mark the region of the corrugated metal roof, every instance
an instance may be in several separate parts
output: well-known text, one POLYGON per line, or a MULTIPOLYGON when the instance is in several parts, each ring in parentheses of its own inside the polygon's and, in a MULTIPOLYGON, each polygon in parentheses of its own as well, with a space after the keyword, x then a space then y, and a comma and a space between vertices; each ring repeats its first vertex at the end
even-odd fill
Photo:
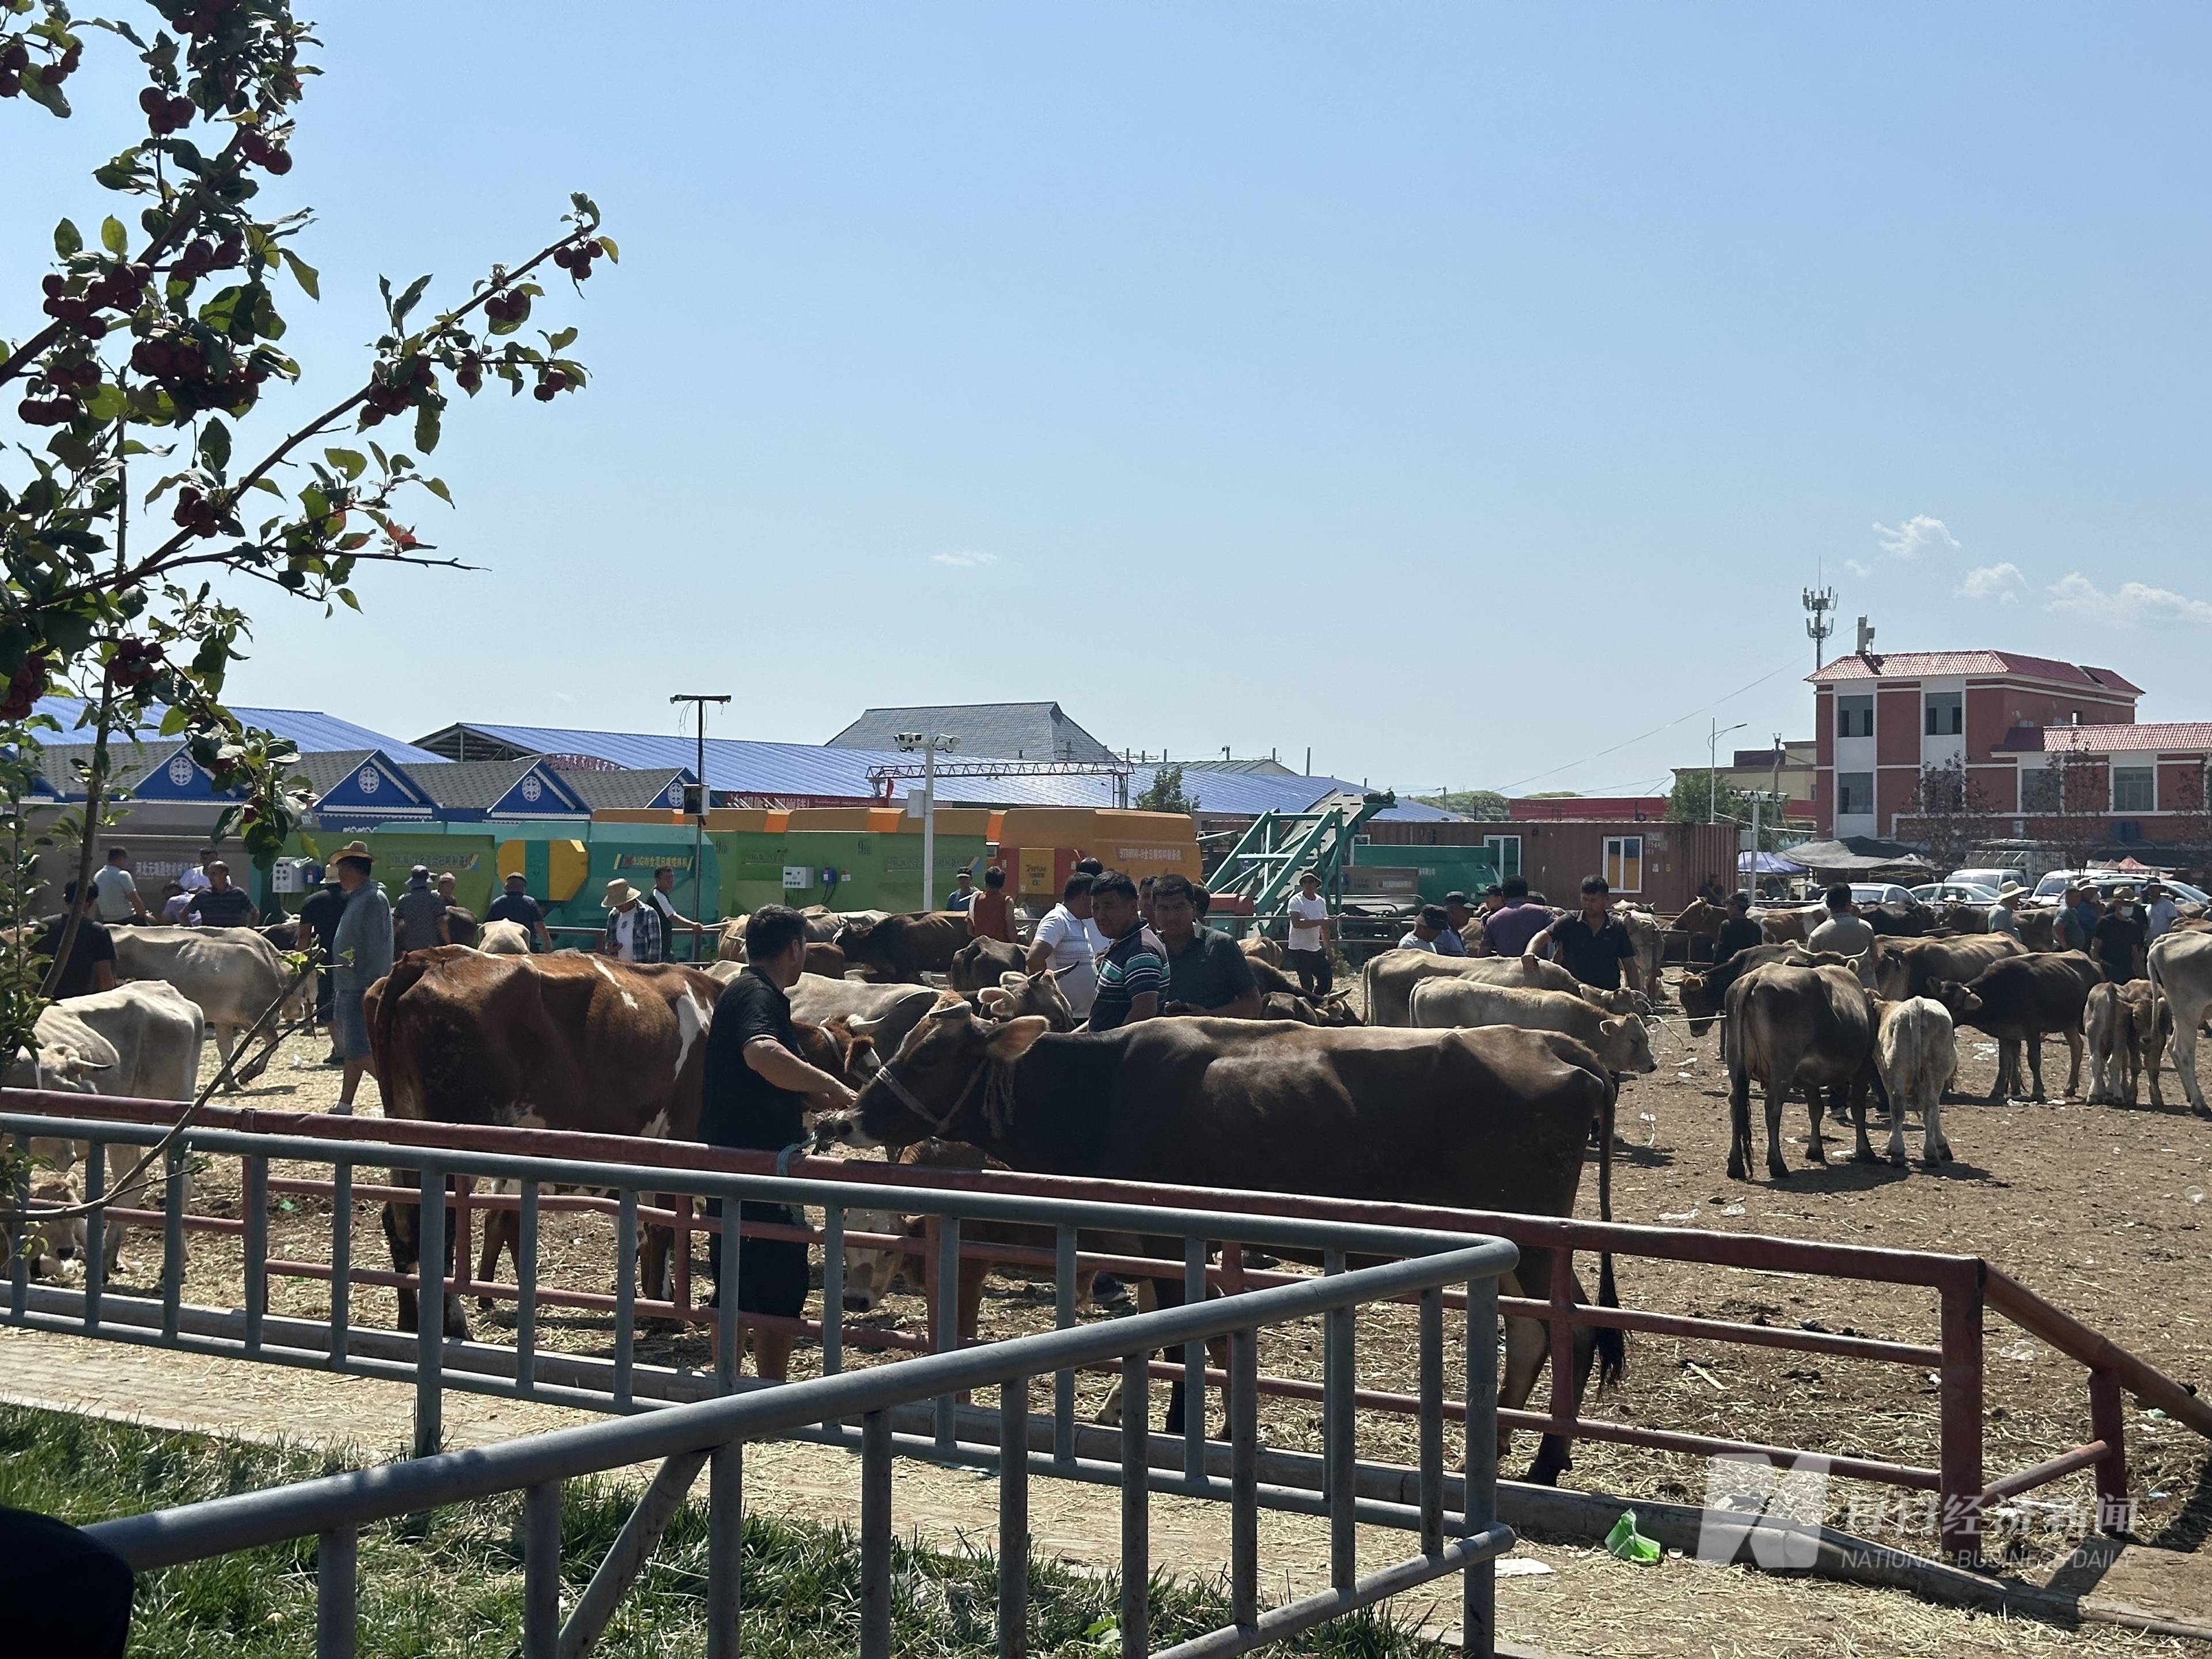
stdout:
MULTIPOLYGON (((878 797, 866 775, 872 766, 911 764, 915 757, 901 751, 710 738, 705 743, 706 783, 715 792, 750 795, 866 799, 878 797)), ((578 728, 545 728, 470 722, 465 732, 528 753, 592 756, 635 769, 690 768, 696 759, 696 739, 671 734, 607 732, 578 728)), ((1358 782, 1327 776, 1185 773, 1185 791, 1198 797, 1200 812, 1249 817, 1266 811, 1299 811, 1331 795, 1363 793, 1358 782)), ((939 783, 939 799, 950 805, 1113 806, 1114 780, 1103 776, 1008 776, 995 778, 947 778, 939 783)), ((1453 821, 1455 815, 1407 800, 1382 816, 1423 822, 1453 821)), ((1150 786, 1157 768, 1137 765, 1129 781, 1132 796, 1150 786)), ((963 763, 991 758, 962 754, 963 763)))
POLYGON ((1055 702, 1039 702, 870 708, 830 740, 830 746, 896 750, 897 732, 921 731, 956 736, 964 754, 1041 760, 1092 761, 1114 758, 1113 751, 1066 714, 1055 702))
MULTIPOLYGON (((379 750, 400 764, 439 763, 442 757, 405 742, 322 712, 262 708, 235 707, 231 710, 244 724, 270 732, 294 743, 304 753, 379 750)), ((75 731, 84 705, 81 699, 65 696, 40 698, 36 712, 50 714, 60 722, 66 732, 75 731)), ((164 711, 157 708, 149 714, 149 723, 139 728, 139 737, 157 741, 159 724, 164 711)))

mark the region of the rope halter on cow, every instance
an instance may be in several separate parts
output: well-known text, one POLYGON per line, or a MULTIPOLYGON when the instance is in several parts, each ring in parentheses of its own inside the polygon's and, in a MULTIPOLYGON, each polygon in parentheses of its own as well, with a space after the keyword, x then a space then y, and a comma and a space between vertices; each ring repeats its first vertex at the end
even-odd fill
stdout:
POLYGON ((1002 1136, 1011 1123, 1015 1102, 1012 1067, 988 1059, 971 1075, 953 1103, 941 1115, 933 1111, 902 1081, 888 1063, 877 1073, 876 1079, 884 1083, 907 1109, 929 1125, 934 1134, 949 1137, 951 1126, 980 1084, 984 1085, 984 1118, 992 1136, 1002 1136))

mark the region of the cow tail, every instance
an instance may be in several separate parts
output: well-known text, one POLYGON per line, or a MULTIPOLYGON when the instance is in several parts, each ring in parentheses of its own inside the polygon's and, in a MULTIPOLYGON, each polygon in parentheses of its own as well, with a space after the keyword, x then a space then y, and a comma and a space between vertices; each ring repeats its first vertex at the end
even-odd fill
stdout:
MULTIPOLYGON (((1608 1075, 1601 1121, 1599 1186, 1601 1220, 1611 1223, 1611 1171, 1619 1083, 1608 1075)), ((1626 1333, 1617 1328, 1601 1327, 1595 1339, 1601 1391, 1619 1382, 1626 1370, 1626 1333)), ((1617 1309, 1620 1305, 1616 1287, 1613 1254, 1609 1251, 1601 1252, 1598 1306, 1617 1309)))
POLYGON ((373 1061, 389 1115, 422 1117, 420 1079, 415 1073, 417 1055, 392 1039, 399 998, 423 976, 428 960, 423 953, 411 953, 400 957, 380 981, 374 1017, 369 1032, 373 1061))

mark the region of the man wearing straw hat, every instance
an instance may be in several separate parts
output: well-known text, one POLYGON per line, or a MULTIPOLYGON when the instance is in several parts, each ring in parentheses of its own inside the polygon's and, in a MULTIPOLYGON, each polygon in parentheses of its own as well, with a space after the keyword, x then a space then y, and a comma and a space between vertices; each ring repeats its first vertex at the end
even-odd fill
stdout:
POLYGON ((653 906, 641 902, 642 895, 624 878, 617 878, 608 882, 603 903, 609 915, 601 947, 602 953, 634 963, 657 963, 665 960, 665 939, 661 915, 653 906))
POLYGON ((393 960, 394 931, 391 905, 380 884, 373 879, 374 854, 357 840, 340 849, 331 862, 346 902, 331 939, 332 1012, 334 1046, 343 1065, 340 1099, 332 1109, 337 1115, 352 1115, 356 1094, 371 1049, 363 1004, 365 990, 390 972, 393 960))

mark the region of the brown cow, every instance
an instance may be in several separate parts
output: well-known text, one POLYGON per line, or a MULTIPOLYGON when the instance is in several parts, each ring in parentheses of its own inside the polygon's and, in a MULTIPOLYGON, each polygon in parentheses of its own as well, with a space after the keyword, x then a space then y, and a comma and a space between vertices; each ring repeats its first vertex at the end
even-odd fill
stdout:
POLYGON ((1992 1103, 2018 1092, 2020 1045, 2026 1042, 2035 1100, 2046 1098, 2041 1072, 2042 1036, 2055 1032, 2065 1036, 2072 1060, 2065 1094, 2070 1097, 2080 1086, 2084 1047, 2084 1022, 2088 993, 2103 977, 2095 963, 2082 951, 2011 955, 1994 962, 1968 982, 1940 978, 1930 982, 1926 994, 1946 1005, 1957 1024, 1972 1026, 1999 1039, 2000 1054, 1996 1079, 1988 1097, 1992 1103))
MULTIPOLYGON (((407 955, 369 991, 366 1009, 375 1069, 389 1117, 452 1123, 504 1125, 683 1139, 696 1139, 708 1028, 721 985, 706 974, 673 964, 635 965, 590 953, 491 957, 462 947, 443 946, 407 955)), ((419 1209, 387 1204, 383 1218, 395 1271, 411 1273, 419 1259, 419 1209)), ((647 1229, 642 1284, 657 1295, 665 1279, 671 1236, 665 1229, 647 1229)), ((444 1311, 447 1335, 465 1339, 467 1322, 459 1297, 448 1295, 444 1311)), ((404 1287, 398 1293, 401 1328, 416 1328, 416 1294, 404 1287)))
POLYGON ((865 969, 875 981, 919 983, 926 971, 949 975, 956 954, 969 942, 969 919, 964 912, 949 911, 884 916, 874 921, 850 921, 837 934, 835 941, 850 965, 865 969))
POLYGON ((1736 978, 1727 993, 1723 1049, 1729 1076, 1731 1137, 1727 1173, 1733 1179, 1747 1179, 1753 1144, 1748 1093, 1753 1077, 1765 1085, 1768 1172, 1777 1181, 1790 1177, 1780 1147, 1782 1108, 1793 1088, 1805 1091, 1808 1102, 1808 1159, 1826 1163, 1821 1129, 1821 1091, 1839 1122, 1848 1109, 1856 1124, 1858 1159, 1875 1158, 1865 1125, 1865 1097, 1874 1077, 1875 1018, 1865 991, 1850 969, 1837 965, 1799 966, 1784 963, 1758 968, 1736 978))
MULTIPOLYGON (((1559 1034, 1501 1028, 1447 1032, 1391 1030, 1327 1030, 1272 1022, 1199 1018, 1151 1020, 1105 1033, 1049 1034, 1042 1018, 991 1023, 948 1004, 925 1019, 850 1110, 825 1116, 816 1131, 823 1140, 900 1146, 938 1133, 968 1141, 1018 1170, 1085 1176, 1571 1215, 1593 1117, 1606 1120, 1599 1150, 1599 1212, 1609 1218, 1613 1083, 1586 1046, 1559 1034)), ((1527 1400, 1547 1353, 1543 1327, 1509 1318, 1502 1403, 1516 1408, 1527 1400)), ((1602 1355, 1604 1380, 1618 1374, 1623 1351, 1618 1332, 1575 1332, 1576 1370, 1566 1394, 1578 1401, 1593 1354, 1602 1355)), ((1507 1293, 1527 1294, 1549 1284, 1550 1249, 1524 1247, 1507 1293)), ((1530 1478, 1551 1483, 1567 1465, 1566 1442, 1547 1436, 1530 1478)), ((1601 1257, 1599 1304, 1615 1304, 1610 1256, 1601 1257)), ((1164 1306, 1181 1301, 1181 1274, 1155 1281, 1164 1306)), ((1180 1420, 1181 1395, 1170 1401, 1170 1425, 1180 1420)))
POLYGON ((1969 981, 1996 961, 2025 954, 2025 946, 2008 934, 1994 933, 1943 939, 1878 941, 1875 989, 1885 1000, 1902 1000, 1931 994, 1929 988, 1936 980, 1969 981))
POLYGON ((1702 1037, 1723 1010, 1729 988, 1739 977, 1758 968, 1783 963, 1802 967, 1846 963, 1847 959, 1832 952, 1811 954, 1795 944, 1771 944, 1746 948, 1705 973, 1684 972, 1675 988, 1692 1035, 1702 1037))
POLYGON ((999 985, 1001 975, 1024 970, 1026 954, 1018 945, 983 938, 975 938, 955 952, 947 977, 951 989, 965 994, 999 985))
POLYGON ((1250 934, 1239 940, 1240 949, 1246 957, 1280 969, 1286 961, 1285 948, 1281 942, 1263 934, 1250 934))
MULTIPOLYGON (((1412 988, 1419 979, 1441 975, 1455 975, 1510 986, 1577 992, 1584 989, 1568 970, 1556 963, 1540 960, 1531 975, 1519 957, 1452 957, 1415 950, 1391 950, 1370 957, 1362 969, 1369 1026, 1411 1026, 1410 1000, 1412 988)), ((1275 989, 1298 990, 1295 983, 1270 984, 1255 969, 1262 993, 1275 989)), ((1629 1005, 1624 1001, 1619 1007, 1608 1005, 1608 1012, 1625 1012, 1629 1005)), ((1622 987, 1622 996, 1634 995, 1622 987)))

